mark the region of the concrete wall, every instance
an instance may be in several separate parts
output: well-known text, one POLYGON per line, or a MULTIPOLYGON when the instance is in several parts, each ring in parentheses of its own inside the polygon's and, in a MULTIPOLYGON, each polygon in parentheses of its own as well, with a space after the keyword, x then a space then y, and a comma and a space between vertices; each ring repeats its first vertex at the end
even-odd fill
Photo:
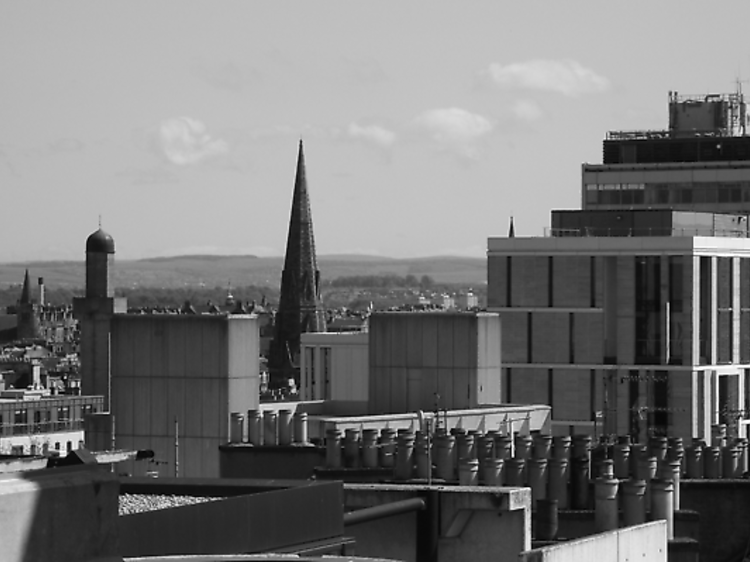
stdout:
POLYGON ((520 558, 521 562, 574 562, 594 560, 601 562, 631 562, 635 560, 642 562, 667 562, 667 530, 665 521, 657 521, 595 535, 523 552, 520 558))
POLYGON ((681 485, 681 508, 696 511, 700 514, 700 560, 704 562, 718 562, 734 559, 741 559, 746 554, 750 525, 750 480, 682 480, 681 485))
POLYGON ((259 380, 257 319, 251 316, 187 315, 124 315, 114 317, 112 324, 112 412, 115 417, 116 447, 130 449, 153 449, 158 463, 156 467, 162 476, 174 476, 176 454, 179 462, 179 475, 191 477, 215 477, 219 475, 218 446, 228 441, 229 413, 257 409, 259 400, 258 385, 259 380))
POLYGON ((377 313, 372 315, 369 322, 370 343, 369 348, 369 411, 375 414, 402 412, 440 408, 457 409, 471 408, 481 404, 500 404, 500 349, 491 342, 500 343, 499 317, 493 314, 481 313, 443 313, 377 313))
POLYGON ((99 467, 71 467, 0 475, 0 531, 1 557, 4 562, 25 562, 41 560, 53 560, 61 562, 119 561, 118 518, 118 482, 115 475, 99 467))
POLYGON ((315 400, 368 401, 369 358, 368 353, 369 334, 365 332, 359 333, 302 333, 301 338, 300 370, 301 376, 300 392, 302 400, 315 400), (323 349, 328 349, 330 353, 328 383, 326 381, 323 349))
MULTIPOLYGON (((220 499, 172 508, 126 515, 119 518, 121 552, 124 557, 209 554, 224 555, 281 551, 292 552, 297 548, 314 547, 316 543, 340 544, 343 537, 342 512, 342 482, 305 483, 277 480, 272 484, 249 481, 189 479, 186 486, 179 485, 187 479, 161 481, 156 479, 138 484, 139 493, 191 495, 220 497, 220 499)), ((132 491, 134 484, 126 482, 122 486, 132 491)))
MULTIPOLYGON (((347 510, 366 508, 426 495, 434 491, 438 496, 435 503, 439 512, 437 561, 442 562, 475 561, 516 562, 521 552, 529 549, 531 544, 530 521, 530 488, 498 488, 382 485, 378 484, 344 484, 344 503, 347 510)), ((418 514, 407 513, 401 515, 345 527, 346 534, 356 537, 356 556, 380 557, 411 562, 415 562, 418 536, 417 523, 418 514)))

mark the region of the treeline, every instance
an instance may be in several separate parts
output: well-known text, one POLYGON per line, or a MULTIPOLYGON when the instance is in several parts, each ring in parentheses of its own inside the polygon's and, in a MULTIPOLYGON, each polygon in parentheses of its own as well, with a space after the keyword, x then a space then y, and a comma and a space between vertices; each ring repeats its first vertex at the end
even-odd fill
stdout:
MULTIPOLYGON (((72 305, 73 298, 85 295, 83 289, 55 288, 45 288, 45 301, 54 306, 59 306, 72 305)), ((22 285, 12 285, 5 288, 0 288, 0 308, 4 309, 9 306, 15 306, 20 299, 22 291, 22 285)), ((32 290, 37 292, 38 288, 34 283, 32 290)))
MULTIPOLYGON (((227 297, 227 287, 195 287, 167 288, 149 287, 145 286, 133 288, 119 288, 115 290, 115 295, 119 297, 126 297, 130 308, 142 308, 165 307, 171 308, 180 307, 187 301, 195 305, 204 305, 209 302, 219 305, 224 305, 227 297)), ((240 300, 246 304, 254 301, 259 305, 265 297, 266 301, 275 305, 278 301, 278 290, 263 286, 251 286, 231 288, 235 301, 240 300)), ((45 301, 49 304, 55 306, 63 306, 72 305, 74 297, 84 297, 84 289, 55 288, 45 290, 45 301)), ((0 288, 0 308, 4 309, 9 306, 15 306, 20 298, 23 287, 14 285, 6 288, 0 288)))
MULTIPOLYGON (((227 287, 193 287, 171 288, 137 287, 135 288, 121 288, 116 290, 116 295, 128 298, 128 308, 142 308, 165 307, 174 308, 181 307, 187 301, 194 305, 204 305, 210 302, 220 306, 224 304, 227 298, 227 287)), ((278 302, 278 290, 263 286, 251 286, 231 288, 231 293, 235 301, 241 301, 246 304, 253 302, 260 304, 264 299, 268 302, 274 304, 278 302)))
POLYGON ((336 288, 366 288, 379 289, 402 288, 410 288, 429 289, 435 287, 435 282, 429 275, 424 275, 419 279, 413 275, 401 276, 394 274, 378 275, 344 276, 333 279, 323 284, 336 288))

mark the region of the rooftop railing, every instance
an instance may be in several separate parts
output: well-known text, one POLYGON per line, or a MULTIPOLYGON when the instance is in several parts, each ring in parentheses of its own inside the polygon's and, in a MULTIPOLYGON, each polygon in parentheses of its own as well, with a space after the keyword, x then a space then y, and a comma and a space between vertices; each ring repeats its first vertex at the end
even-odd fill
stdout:
POLYGON ((750 232, 744 229, 733 229, 702 227, 679 228, 675 227, 644 227, 622 228, 596 227, 564 228, 558 228, 546 227, 545 232, 545 237, 699 237, 717 237, 750 238, 750 232))

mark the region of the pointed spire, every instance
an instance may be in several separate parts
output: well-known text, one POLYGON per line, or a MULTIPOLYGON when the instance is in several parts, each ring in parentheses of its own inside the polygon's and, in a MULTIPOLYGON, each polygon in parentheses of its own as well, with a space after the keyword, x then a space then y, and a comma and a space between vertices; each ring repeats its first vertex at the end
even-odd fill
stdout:
POLYGON ((510 221, 509 232, 508 237, 511 238, 515 237, 514 218, 511 214, 510 221))
POLYGON ((31 292, 29 271, 30 270, 26 269, 25 274, 20 302, 20 304, 31 304, 31 292))
POLYGON ((307 184, 303 144, 300 139, 295 180, 284 265, 282 273, 278 312, 276 316, 275 334, 269 361, 272 376, 279 381, 298 376, 298 372, 294 373, 298 366, 300 332, 322 332, 326 329, 325 314, 320 297, 320 274, 318 270, 311 212, 307 184))

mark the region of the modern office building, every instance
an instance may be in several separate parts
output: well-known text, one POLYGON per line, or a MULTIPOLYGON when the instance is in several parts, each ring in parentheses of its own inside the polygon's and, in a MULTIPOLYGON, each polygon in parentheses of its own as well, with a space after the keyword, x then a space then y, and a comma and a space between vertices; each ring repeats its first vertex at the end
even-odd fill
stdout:
POLYGON ((750 389, 750 243, 746 221, 735 216, 661 210, 553 211, 551 236, 494 238, 488 239, 488 310, 500 313, 503 328, 502 349, 502 396, 513 403, 546 403, 551 405, 555 432, 582 431, 612 434, 666 434, 685 437, 709 437, 711 425, 722 422, 742 434, 749 406, 746 389, 750 389))
POLYGON ((739 91, 733 94, 685 95, 670 91, 668 100, 669 124, 667 130, 610 131, 603 143, 603 164, 582 164, 582 208, 587 210, 661 208, 722 213, 750 213, 750 138, 747 134, 747 116, 744 95, 739 91))

